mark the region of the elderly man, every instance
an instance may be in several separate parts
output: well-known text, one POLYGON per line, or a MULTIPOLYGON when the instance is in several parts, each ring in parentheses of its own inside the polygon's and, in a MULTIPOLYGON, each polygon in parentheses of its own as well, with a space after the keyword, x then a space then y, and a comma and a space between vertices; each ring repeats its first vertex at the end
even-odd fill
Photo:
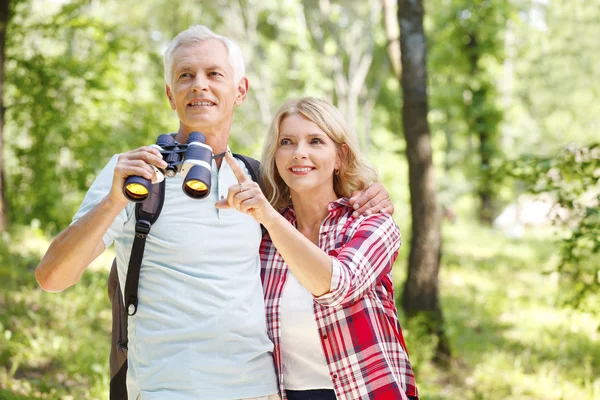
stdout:
MULTIPOLYGON (((163 210, 146 242, 139 285, 139 310, 129 318, 129 335, 127 389, 129 399, 157 400, 234 399, 276 399, 278 390, 272 357, 273 345, 267 336, 258 251, 261 238, 261 227, 251 218, 234 210, 215 209, 215 202, 226 197, 228 188, 237 182, 231 167, 220 159, 212 160, 212 186, 209 196, 201 200, 188 198, 181 189, 182 177, 167 178, 163 210)), ((126 178, 133 175, 152 179, 155 173, 152 165, 161 168, 166 166, 160 153, 153 147, 142 147, 113 157, 101 172, 89 190, 71 225, 54 240, 36 270, 36 279, 46 291, 61 291, 75 284, 92 261, 114 241, 121 287, 125 281, 135 230, 135 206, 124 197, 122 189, 126 178)), ((243 103, 248 92, 248 80, 245 76, 241 50, 232 40, 215 34, 204 26, 192 26, 175 37, 165 52, 164 63, 167 96, 172 109, 177 112, 181 124, 174 139, 183 144, 192 131, 201 131, 215 154, 226 152, 235 107, 243 103)), ((358 212, 392 211, 387 194, 381 186, 373 188, 374 195, 362 194, 357 201, 362 207, 358 212)), ((242 171, 249 172, 241 162, 242 171)))

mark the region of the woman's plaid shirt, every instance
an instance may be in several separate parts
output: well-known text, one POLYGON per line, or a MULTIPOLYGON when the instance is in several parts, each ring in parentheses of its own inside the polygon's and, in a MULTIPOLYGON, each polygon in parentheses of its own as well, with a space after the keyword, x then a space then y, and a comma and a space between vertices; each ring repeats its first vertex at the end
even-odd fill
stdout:
MULTIPOLYGON (((341 400, 368 400, 406 399, 406 395, 418 397, 414 376, 408 357, 394 301, 394 290, 391 278, 392 266, 397 256, 401 241, 399 229, 390 215, 381 213, 368 216, 352 217, 353 210, 345 197, 329 204, 328 215, 320 228, 319 247, 332 257, 333 272, 330 292, 314 299, 314 311, 325 356, 337 397, 341 400)), ((267 234, 262 241, 260 250, 268 332, 274 343, 274 357, 283 399, 286 400, 281 364, 279 303, 288 273, 288 267, 267 234)), ((282 213, 294 226, 296 221, 294 210, 290 207, 282 213)))

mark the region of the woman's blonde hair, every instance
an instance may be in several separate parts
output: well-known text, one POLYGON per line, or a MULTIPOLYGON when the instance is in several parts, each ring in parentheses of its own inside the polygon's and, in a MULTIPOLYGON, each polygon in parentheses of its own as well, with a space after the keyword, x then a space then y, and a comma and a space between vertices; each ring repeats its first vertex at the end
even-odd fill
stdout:
POLYGON ((356 142, 349 132, 346 122, 338 109, 326 101, 312 97, 304 97, 288 100, 281 106, 272 122, 266 137, 261 158, 261 172, 265 188, 265 194, 270 203, 277 209, 282 209, 291 203, 289 188, 278 173, 275 161, 276 152, 279 146, 280 127, 283 119, 291 115, 299 115, 316 124, 336 145, 338 155, 341 161, 341 165, 334 175, 334 191, 338 197, 348 197, 356 190, 363 190, 378 179, 376 171, 362 159, 356 142), (347 151, 342 150, 344 143, 347 147, 347 151))

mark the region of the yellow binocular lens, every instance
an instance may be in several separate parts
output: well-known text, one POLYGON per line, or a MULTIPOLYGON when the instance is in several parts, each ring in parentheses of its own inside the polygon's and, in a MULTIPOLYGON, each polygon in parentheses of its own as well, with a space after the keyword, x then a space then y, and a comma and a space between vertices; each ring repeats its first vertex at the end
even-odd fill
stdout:
POLYGON ((185 181, 185 185, 191 190, 198 192, 204 191, 208 190, 208 186, 205 183, 198 180, 190 180, 186 182, 185 181))
POLYGON ((140 184, 136 183, 133 183, 126 186, 126 189, 129 195, 134 198, 143 198, 147 196, 149 192, 147 188, 140 184))

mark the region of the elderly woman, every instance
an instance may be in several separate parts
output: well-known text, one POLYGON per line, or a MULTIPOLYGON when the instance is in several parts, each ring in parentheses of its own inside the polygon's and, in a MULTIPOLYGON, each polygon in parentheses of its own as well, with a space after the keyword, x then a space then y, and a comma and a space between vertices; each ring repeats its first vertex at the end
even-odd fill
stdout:
POLYGON ((417 388, 397 316, 391 272, 401 241, 399 229, 390 215, 382 213, 355 217, 347 199, 353 191, 366 188, 376 177, 375 171, 363 161, 340 113, 334 106, 322 100, 308 97, 289 101, 280 108, 267 134, 262 160, 265 193, 244 175, 228 154, 228 159, 240 183, 230 188, 227 202, 229 206, 253 217, 268 230, 261 244, 262 276, 267 314, 268 332, 275 345, 274 356, 283 400, 301 400, 418 399, 417 388))

